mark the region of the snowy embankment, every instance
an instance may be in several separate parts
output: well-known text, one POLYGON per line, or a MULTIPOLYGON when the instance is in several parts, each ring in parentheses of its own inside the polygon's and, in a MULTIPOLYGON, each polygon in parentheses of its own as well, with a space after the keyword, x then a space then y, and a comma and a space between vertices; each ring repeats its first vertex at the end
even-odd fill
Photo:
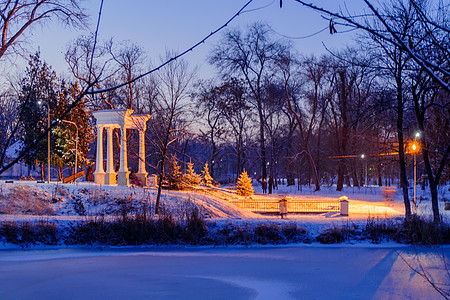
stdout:
MULTIPOLYGON (((0 246, 0 299, 26 299, 40 297, 47 299, 124 299, 128 298, 177 299, 362 299, 442 299, 444 293, 449 296, 449 246, 421 247, 406 246, 383 240, 358 240, 357 247, 350 245, 354 240, 338 245, 321 245, 313 239, 326 229, 334 226, 361 227, 372 219, 386 219, 390 222, 401 222, 403 218, 403 203, 399 195, 394 195, 391 201, 385 201, 378 188, 350 189, 341 194, 328 187, 317 193, 303 187, 303 192, 291 187, 281 187, 272 195, 261 195, 258 186, 256 198, 279 199, 288 196, 297 199, 336 199, 345 195, 350 199, 349 217, 341 216, 337 213, 288 215, 284 220, 275 215, 262 215, 239 209, 228 202, 229 198, 238 196, 225 190, 186 192, 164 191, 160 209, 180 218, 192 207, 199 207, 209 226, 206 238, 216 238, 219 243, 212 246, 181 246, 105 247, 105 244, 86 243, 97 247, 85 248, 76 243, 72 244, 55 243, 50 246, 39 245, 24 250, 16 245, 4 243, 0 246), (278 239, 284 242, 295 229, 304 243, 279 246, 262 246, 266 237, 272 235, 271 241, 278 239), (274 228, 285 230, 281 236, 274 228), (307 235, 302 236, 302 228, 307 229, 307 235), (230 247, 235 244, 246 245, 230 247)), ((69 223, 80 224, 87 220, 106 219, 119 220, 123 213, 137 213, 144 208, 149 212, 153 211, 156 189, 126 188, 85 184, 38 184, 34 182, 17 182, 10 184, 0 183, 0 224, 8 221, 36 223, 47 220, 67 228, 69 223)), ((414 210, 424 216, 431 216, 430 198, 424 193, 420 193, 421 201, 414 210)), ((441 210, 444 220, 449 221, 449 214, 441 206, 441 210)), ((448 198, 445 190, 441 195, 448 198)))
MULTIPOLYGON (((232 190, 199 188, 194 191, 163 191, 161 202, 161 211, 167 211, 176 217, 183 217, 187 207, 194 206, 199 207, 202 215, 211 223, 221 226, 231 223, 241 226, 249 226, 253 227, 259 224, 295 224, 306 229, 311 236, 316 236, 325 229, 336 226, 363 226, 371 219, 388 219, 394 222, 402 222, 404 213, 404 205, 400 193, 392 195, 390 201, 385 200, 379 187, 353 188, 346 188, 341 192, 336 192, 333 187, 322 187, 322 191, 314 192, 308 187, 304 187, 300 190, 294 186, 279 186, 272 195, 262 194, 259 186, 255 187, 257 193, 254 197, 258 198, 278 200, 287 196, 297 199, 312 200, 335 200, 342 196, 347 196, 349 201, 349 216, 342 216, 338 213, 306 214, 290 214, 283 220, 277 215, 262 215, 238 208, 228 201, 239 197, 232 190)), ((94 219, 99 217, 116 218, 124 213, 131 214, 138 212, 144 208, 151 213, 155 204, 156 188, 144 188, 109 186, 103 186, 87 183, 67 184, 53 183, 49 184, 26 181, 16 181, 12 183, 0 182, 0 221, 33 221, 46 220, 62 224, 70 222, 94 219)), ((418 190, 418 206, 412 209, 419 214, 426 217, 431 217, 431 202, 427 191, 418 190)), ((450 220, 449 211, 444 211, 444 203, 440 202, 440 211, 445 222, 450 220)), ((447 187, 440 192, 440 197, 450 199, 447 187)))

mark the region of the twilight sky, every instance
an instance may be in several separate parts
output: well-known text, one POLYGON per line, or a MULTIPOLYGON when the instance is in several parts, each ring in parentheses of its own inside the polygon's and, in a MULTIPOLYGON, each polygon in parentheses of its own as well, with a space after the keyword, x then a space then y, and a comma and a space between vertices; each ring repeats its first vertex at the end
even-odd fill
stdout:
MULTIPOLYGON (((178 0, 155 1, 151 0, 134 0, 130 1, 110 0, 104 0, 99 38, 105 40, 112 38, 117 42, 125 40, 129 40, 143 47, 153 64, 159 63, 159 58, 164 55, 166 49, 180 52, 190 47, 199 41, 209 33, 222 25, 245 4, 248 0, 198 0, 194 1, 178 0)), ((230 27, 243 27, 256 21, 263 21, 271 25, 275 32, 274 37, 282 38, 281 34, 290 37, 302 37, 310 35, 327 27, 328 23, 317 13, 310 10, 291 0, 283 0, 283 8, 280 9, 278 0, 254 0, 245 12, 231 23, 230 27)), ((28 48, 32 52, 40 48, 42 58, 50 64, 58 73, 67 72, 64 56, 68 42, 80 35, 89 33, 64 28, 55 22, 41 27, 37 26, 30 37, 31 44, 28 48)), ((303 39, 292 39, 297 50, 303 54, 315 53, 320 54, 325 52, 322 42, 331 49, 341 48, 350 41, 355 32, 334 35, 330 35, 328 29, 312 37, 303 39)), ((212 46, 221 38, 223 30, 206 43, 184 57, 190 64, 199 66, 201 77, 214 77, 214 71, 207 63, 206 58, 212 46)), ((85 0, 82 5, 87 8, 90 16, 89 31, 94 32, 101 0, 85 0)), ((313 2, 321 6, 334 9, 342 8, 347 9, 351 12, 355 10, 354 6, 345 8, 345 1, 331 0, 323 0, 313 2)), ((361 11, 362 3, 358 7, 361 11)))

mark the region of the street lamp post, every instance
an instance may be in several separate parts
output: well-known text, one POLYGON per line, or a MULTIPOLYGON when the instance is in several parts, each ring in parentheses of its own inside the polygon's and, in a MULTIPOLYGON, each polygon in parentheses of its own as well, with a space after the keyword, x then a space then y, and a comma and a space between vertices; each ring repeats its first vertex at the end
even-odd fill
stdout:
POLYGON ((78 127, 75 122, 70 121, 66 120, 60 120, 63 122, 71 124, 75 126, 76 130, 76 138, 75 155, 75 172, 74 172, 76 175, 77 171, 77 150, 78 146, 77 148, 78 140, 78 127))
POLYGON ((417 148, 415 142, 412 146, 414 161, 414 191, 414 195, 413 199, 414 201, 414 205, 417 206, 416 201, 416 150, 417 148))
POLYGON ((413 144, 412 146, 414 161, 414 185, 413 189, 414 191, 414 195, 413 199, 414 201, 414 205, 417 206, 416 197, 416 189, 417 175, 416 156, 416 152, 418 149, 417 143, 417 139, 420 138, 420 132, 417 132, 415 135, 415 139, 413 144))
POLYGON ((50 153, 50 112, 49 103, 47 100, 47 104, 48 122, 48 134, 47 138, 48 142, 47 144, 48 150, 48 158, 47 156, 48 162, 48 173, 47 175, 48 183, 50 183, 50 164, 51 160, 50 153))
MULTIPOLYGON (((50 183, 50 144, 50 110, 49 103, 47 100, 47 124, 48 128, 47 145, 47 159, 48 163, 47 178, 48 183, 50 183)), ((38 101, 38 104, 41 105, 42 101, 38 101)))

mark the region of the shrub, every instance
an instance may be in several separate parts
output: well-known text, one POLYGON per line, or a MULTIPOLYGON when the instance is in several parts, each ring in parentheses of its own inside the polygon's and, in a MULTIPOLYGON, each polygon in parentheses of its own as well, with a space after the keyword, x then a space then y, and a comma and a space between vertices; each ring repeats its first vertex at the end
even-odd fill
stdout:
POLYGON ((323 244, 332 244, 341 243, 349 240, 356 237, 356 233, 357 234, 355 229, 348 226, 336 227, 338 226, 335 226, 328 228, 323 231, 317 236, 316 240, 323 244))
POLYGON ((200 210, 197 206, 193 206, 190 210, 186 212, 186 226, 184 232, 184 240, 188 241, 191 244, 200 244, 205 236, 207 232, 207 228, 205 222, 203 218, 200 210))
POLYGON ((253 239, 251 229, 247 223, 242 226, 229 222, 227 222, 224 226, 220 226, 217 231, 211 239, 215 245, 249 245, 253 239))
POLYGON ((443 222, 436 224, 431 220, 427 220, 419 216, 415 215, 411 215, 410 217, 405 219, 399 231, 395 237, 395 241, 403 243, 424 245, 445 244, 450 244, 450 225, 443 222))
POLYGON ((284 224, 281 228, 283 235, 286 237, 286 241, 290 243, 295 243, 300 242, 311 243, 311 242, 307 234, 307 230, 301 227, 294 223, 292 224, 284 224))
POLYGON ((41 220, 37 224, 33 224, 28 222, 19 223, 13 222, 5 222, 1 224, 0 229, 0 237, 6 242, 18 245, 22 247, 28 247, 31 245, 43 244, 48 245, 57 245, 59 237, 58 230, 56 224, 41 220))
POLYGON ((399 230, 399 226, 394 223, 390 219, 382 220, 369 217, 365 226, 362 232, 362 237, 369 239, 374 243, 379 243, 384 240, 393 240, 397 234, 399 230))
POLYGON ((266 244, 270 243, 273 244, 277 244, 286 243, 286 238, 283 233, 279 225, 277 224, 260 224, 256 226, 254 230, 255 234, 255 242, 261 244, 266 244))
POLYGON ((86 211, 83 202, 82 198, 78 195, 72 199, 72 205, 75 212, 80 216, 86 216, 86 211))

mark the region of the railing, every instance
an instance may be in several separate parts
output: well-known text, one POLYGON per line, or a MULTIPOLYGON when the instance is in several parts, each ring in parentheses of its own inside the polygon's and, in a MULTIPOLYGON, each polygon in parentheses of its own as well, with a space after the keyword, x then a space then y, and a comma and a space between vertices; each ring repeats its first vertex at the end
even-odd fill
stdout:
POLYGON ((319 201, 321 200, 314 201, 310 200, 306 201, 302 200, 293 200, 287 202, 287 206, 288 212, 340 212, 340 201, 336 200, 337 201, 319 201))
POLYGON ((253 212, 279 212, 280 210, 280 205, 278 199, 277 201, 263 200, 256 200, 251 199, 247 200, 231 200, 229 201, 230 203, 235 205, 240 208, 245 209, 251 210, 253 212))
POLYGON ((83 170, 75 174, 69 176, 65 178, 63 178, 63 183, 67 183, 75 180, 84 176, 85 174, 85 170, 83 170))
MULTIPOLYGON (((310 213, 333 212, 341 212, 341 205, 340 200, 287 200, 287 213, 310 213)), ((280 212, 280 200, 269 200, 247 199, 244 200, 229 200, 230 203, 235 205, 240 208, 249 210, 253 212, 276 213, 280 212)))

